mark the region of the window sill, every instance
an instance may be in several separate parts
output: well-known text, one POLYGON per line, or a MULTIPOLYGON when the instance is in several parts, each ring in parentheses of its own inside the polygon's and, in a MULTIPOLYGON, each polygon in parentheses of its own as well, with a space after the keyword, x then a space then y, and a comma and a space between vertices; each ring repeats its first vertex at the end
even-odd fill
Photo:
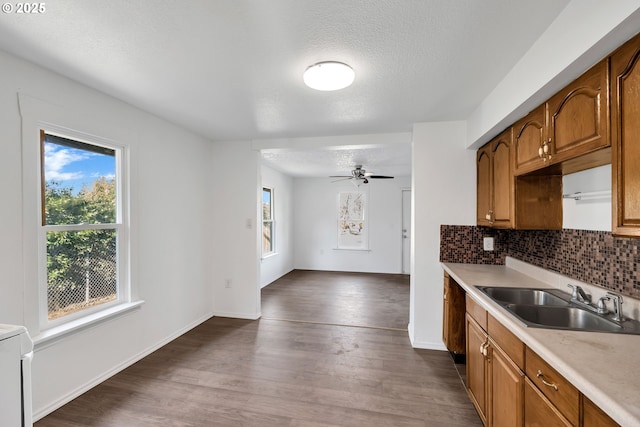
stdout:
POLYGON ((261 261, 263 261, 267 259, 271 258, 279 254, 276 252, 271 252, 271 253, 263 255, 261 258, 261 261))
POLYGON ((120 304, 110 308, 75 320, 46 330, 33 337, 34 346, 37 351, 48 347, 66 336, 118 317, 139 308, 144 303, 144 299, 133 302, 120 304))

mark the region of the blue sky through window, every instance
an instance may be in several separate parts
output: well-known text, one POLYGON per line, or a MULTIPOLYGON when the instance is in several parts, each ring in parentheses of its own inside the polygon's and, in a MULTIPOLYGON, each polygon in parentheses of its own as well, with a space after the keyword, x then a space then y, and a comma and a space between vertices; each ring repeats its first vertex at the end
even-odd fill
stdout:
POLYGON ((115 156, 96 153, 81 149, 68 147, 49 142, 44 142, 44 150, 45 180, 49 183, 56 182, 58 187, 68 188, 71 187, 74 194, 76 194, 85 186, 91 188, 94 181, 104 177, 108 180, 115 179, 115 156))

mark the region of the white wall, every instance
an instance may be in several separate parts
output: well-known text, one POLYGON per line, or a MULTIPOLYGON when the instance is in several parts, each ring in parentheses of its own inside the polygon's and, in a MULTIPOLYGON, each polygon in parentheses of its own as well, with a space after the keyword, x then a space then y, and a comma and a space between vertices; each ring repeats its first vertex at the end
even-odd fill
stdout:
POLYGON ((263 287, 284 275, 293 270, 293 237, 292 233, 293 225, 293 179, 286 175, 267 166, 261 165, 261 173, 262 187, 268 187, 273 189, 273 204, 275 224, 275 253, 265 258, 261 259, 260 270, 260 286, 263 287))
POLYGON ((445 349, 442 340, 442 319, 443 271, 439 262, 440 224, 475 225, 476 183, 475 151, 465 149, 466 126, 465 122, 415 123, 413 129, 413 172, 412 189, 413 201, 411 283, 409 333, 413 346, 418 348, 445 349))
POLYGON ((521 117, 525 115, 573 80, 640 30, 640 0, 603 1, 599 0, 572 0, 545 32, 514 67, 468 118, 467 146, 477 148, 521 117))
POLYGON ((350 181, 332 183, 330 178, 294 178, 294 265, 296 269, 368 272, 402 274, 402 189, 410 187, 410 177, 396 177, 391 180, 370 180, 369 184, 361 185, 359 190, 366 193, 368 198, 369 251, 337 250, 337 196, 339 192, 352 192, 358 190, 350 181))
POLYGON ((214 200, 213 213, 210 219, 216 226, 214 233, 214 246, 213 255, 210 260, 213 277, 212 282, 214 290, 214 314, 218 316, 254 319, 260 317, 259 259, 260 255, 260 223, 259 216, 261 201, 259 153, 251 148, 251 143, 247 141, 214 142, 211 168, 213 176, 210 182, 211 189, 208 193, 214 200), (230 280, 230 287, 226 287, 226 282, 230 280))
POLYGON ((563 176, 563 194, 573 194, 579 192, 585 194, 581 200, 563 199, 563 228, 568 229, 611 231, 612 220, 611 216, 612 206, 611 191, 612 187, 611 176, 611 164, 563 176))
POLYGON ((35 417, 39 418, 142 356, 211 316, 213 295, 210 285, 212 249, 211 238, 212 232, 210 192, 211 143, 206 140, 119 101, 0 51, 0 139, 3 145, 0 160, 0 199, 2 204, 0 226, 3 243, 0 247, 0 269, 2 273, 0 307, 0 323, 24 324, 28 320, 24 314, 36 301, 25 301, 23 293, 27 284, 25 280, 36 267, 32 257, 23 253, 23 228, 29 234, 37 224, 31 221, 34 212, 24 212, 22 200, 21 120, 18 109, 18 91, 57 105, 72 115, 77 123, 83 118, 100 122, 105 130, 129 129, 134 172, 131 178, 132 202, 133 287, 145 304, 137 310, 36 348, 33 363, 33 398, 35 417))

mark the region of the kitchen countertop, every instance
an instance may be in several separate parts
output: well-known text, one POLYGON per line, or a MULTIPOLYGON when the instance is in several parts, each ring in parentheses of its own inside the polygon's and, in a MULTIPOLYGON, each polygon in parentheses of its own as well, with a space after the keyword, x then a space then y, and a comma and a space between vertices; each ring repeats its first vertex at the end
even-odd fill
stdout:
POLYGON ((0 324, 0 341, 26 332, 26 328, 22 326, 10 325, 4 324, 0 324))
POLYGON ((507 265, 484 265, 449 263, 442 263, 444 270, 476 301, 524 342, 528 347, 541 356, 586 396, 617 422, 623 426, 640 426, 640 370, 636 358, 640 358, 640 335, 632 335, 608 333, 558 330, 528 327, 483 293, 476 289, 477 286, 493 286, 559 288, 547 282, 544 282, 510 267, 508 261, 507 265))

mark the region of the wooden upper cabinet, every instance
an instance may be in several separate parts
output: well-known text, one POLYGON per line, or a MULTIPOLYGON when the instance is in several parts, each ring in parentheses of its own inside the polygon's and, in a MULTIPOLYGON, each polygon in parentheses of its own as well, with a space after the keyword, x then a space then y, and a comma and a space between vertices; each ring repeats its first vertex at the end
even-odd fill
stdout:
POLYGON ((610 146, 609 131, 609 63, 607 59, 602 61, 560 91, 545 103, 514 124, 514 144, 515 148, 514 175, 520 175, 530 173, 554 165, 560 166, 549 171, 549 175, 571 173, 608 163, 612 160, 609 151, 599 151, 610 146))
POLYGON ((477 168, 477 225, 491 226, 492 217, 492 190, 491 186, 492 174, 491 143, 489 143, 478 150, 476 166, 477 168))
POLYGON ((545 129, 545 105, 541 105, 519 121, 513 126, 514 132, 514 173, 518 175, 539 169, 548 165, 548 162, 541 158, 539 152, 545 141, 546 134, 545 129))
POLYGON ((608 58, 597 64, 550 99, 547 103, 547 137, 546 141, 549 146, 548 151, 551 156, 550 163, 558 163, 591 152, 610 145, 608 125, 609 121, 609 87, 608 58))
POLYGON ((612 231, 614 235, 619 236, 640 237, 640 79, 640 35, 632 39, 611 55, 611 128, 612 150, 612 231))
POLYGON ((512 227, 513 209, 513 181, 511 151, 512 143, 512 128, 509 128, 477 151, 477 225, 507 228, 512 227))
POLYGON ((512 227, 513 209, 513 181, 511 151, 512 143, 512 128, 509 128, 491 142, 493 176, 492 177, 493 201, 493 226, 500 227, 508 228, 512 227))

